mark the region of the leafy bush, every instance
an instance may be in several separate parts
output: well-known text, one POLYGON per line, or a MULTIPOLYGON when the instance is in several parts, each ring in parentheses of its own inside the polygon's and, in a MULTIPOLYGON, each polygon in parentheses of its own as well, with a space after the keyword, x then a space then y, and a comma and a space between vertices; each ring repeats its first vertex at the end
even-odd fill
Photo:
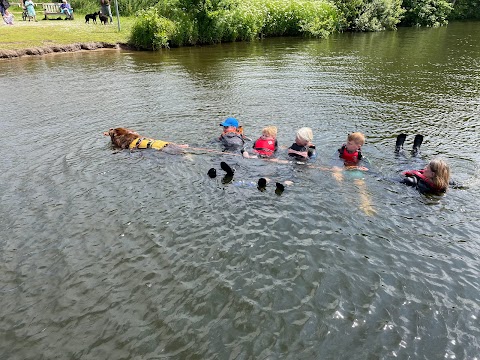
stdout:
POLYGON ((150 8, 146 10, 140 10, 137 14, 137 19, 132 28, 131 36, 129 42, 138 48, 148 50, 157 50, 163 47, 169 47, 169 40, 171 35, 175 33, 175 24, 170 20, 160 16, 156 8, 150 8))
MULTIPOLYGON (((256 38, 276 36, 299 36, 326 37, 332 32, 345 30, 368 31, 393 30, 401 20, 401 25, 434 26, 445 25, 450 14, 458 18, 480 16, 480 0, 321 0, 122 0, 119 4, 121 14, 126 15, 136 12, 137 16, 129 41, 138 48, 155 50, 165 47, 237 41, 248 41, 256 38), (452 13, 453 6, 449 1, 455 3, 455 12, 452 13)), ((75 7, 91 11, 99 9, 98 0, 72 0, 75 7)))
POLYGON ((345 20, 343 24, 344 29, 358 31, 378 31, 387 29, 392 30, 396 29, 396 26, 401 20, 405 11, 402 7, 402 0, 337 0, 338 5, 344 15, 345 20))
POLYGON ((364 10, 356 20, 355 24, 357 30, 366 31, 394 30, 401 19, 405 11, 401 6, 403 2, 400 0, 373 0, 365 6, 364 10))
POLYGON ((297 36, 301 34, 323 38, 339 28, 339 11, 333 4, 326 1, 304 0, 245 0, 234 7, 219 9, 210 14, 211 24, 210 29, 214 34, 210 37, 216 41, 228 41, 249 40, 265 36, 297 36))
POLYGON ((199 34, 199 30, 196 21, 186 14, 178 15, 175 22, 175 28, 171 35, 170 40, 170 47, 176 47, 186 45, 194 45, 198 43, 200 38, 199 34))
POLYGON ((403 0, 403 5, 406 10, 406 14, 403 23, 405 25, 412 26, 428 26, 435 27, 447 24, 448 22, 448 17, 454 7, 447 0, 403 0))
POLYGON ((454 7, 452 12, 449 18, 454 19, 480 19, 480 0, 458 0, 454 2, 454 7))
MULTIPOLYGON (((172 20, 184 22, 185 16, 180 20, 181 15, 189 15, 189 20, 207 18, 211 15, 215 18, 223 18, 223 14, 212 14, 217 11, 225 11, 224 15, 228 17, 227 13, 233 11, 238 7, 244 8, 235 16, 239 19, 243 18, 242 11, 254 5, 255 9, 262 11, 262 3, 270 6, 272 11, 276 12, 276 6, 285 7, 288 11, 287 1, 269 0, 164 0, 118 0, 119 11, 122 16, 130 16, 141 10, 156 7, 163 16, 172 20)), ((341 28, 347 30, 358 30, 363 29, 370 30, 383 28, 388 29, 394 28, 403 15, 402 9, 398 7, 399 0, 311 0, 302 3, 307 4, 318 2, 323 5, 328 4, 337 8, 337 13, 341 22, 341 28)), ((403 9, 408 11, 402 25, 424 25, 431 26, 444 23, 447 17, 458 19, 480 18, 480 0, 403 0, 403 9)), ((99 0, 71 0, 72 6, 80 13, 86 13, 100 10, 99 0)), ((317 23, 323 22, 317 18, 304 28, 315 29, 317 23)), ((292 8, 296 8, 302 1, 292 0, 292 8)), ((115 13, 115 1, 111 0, 112 12, 115 13)), ((250 24, 247 28, 257 27, 250 24)))
MULTIPOLYGON (((86 0, 71 0, 69 2, 74 9, 76 13, 80 12, 81 13, 92 13, 96 11, 100 10, 100 2, 98 1, 86 0)), ((113 7, 112 9, 112 15, 114 12, 113 7)), ((58 0, 59 3, 62 0, 58 0)))
POLYGON ((245 1, 234 7, 232 6, 228 8, 218 9, 209 14, 211 21, 211 30, 210 37, 214 42, 227 41, 248 41, 258 37, 263 26, 264 11, 250 2, 249 1, 245 1))
MULTIPOLYGON (((340 17, 338 9, 332 3, 325 1, 293 0, 273 0, 264 2, 265 14, 264 26, 262 30, 263 34, 267 36, 295 36, 301 34, 318 37, 325 37, 334 31, 339 29, 339 21, 340 17)), ((259 0, 256 0, 257 6, 261 7, 263 2, 259 0)))
MULTIPOLYGON (((217 43, 228 41, 247 41, 264 36, 285 36, 305 34, 309 36, 324 37, 328 35, 339 28, 339 11, 333 4, 323 0, 211 0, 162 0, 157 4, 156 8, 163 19, 169 18, 174 24, 173 28, 163 26, 164 31, 161 38, 164 42, 166 35, 170 46, 179 46, 189 44, 217 43)), ((147 21, 146 13, 142 13, 143 20, 137 25, 152 28, 151 22, 158 23, 150 14, 147 21)), ((146 35, 134 28, 139 34, 136 44, 146 35)), ((149 30, 143 31, 150 34, 149 30)))
MULTIPOLYGON (((158 2, 154 0, 118 0, 119 13, 125 16, 135 15, 139 10, 147 9, 155 5, 158 2)), ((114 6, 114 0, 110 0, 112 8, 112 13, 114 6)), ((94 0, 97 4, 100 1, 94 0)))

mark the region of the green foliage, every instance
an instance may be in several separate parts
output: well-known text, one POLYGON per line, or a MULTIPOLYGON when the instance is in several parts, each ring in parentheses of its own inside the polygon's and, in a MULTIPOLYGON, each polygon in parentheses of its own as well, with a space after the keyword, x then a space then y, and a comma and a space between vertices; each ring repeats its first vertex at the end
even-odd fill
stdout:
POLYGON ((159 13, 163 16, 170 19, 174 19, 178 17, 185 16, 186 16, 186 12, 182 6, 180 2, 180 0, 161 0, 155 3, 155 5, 151 5, 158 9, 159 13))
POLYGON ((325 37, 339 28, 340 15, 337 8, 331 3, 326 1, 310 0, 245 0, 235 6, 232 2, 225 6, 210 13, 210 27, 216 35, 211 37, 216 41, 228 41, 251 40, 255 38, 267 36, 293 36, 304 35, 318 37, 325 37))
POLYGON ((252 6, 248 3, 242 3, 237 6, 229 9, 218 9, 209 13, 209 20, 210 28, 206 30, 208 34, 205 38, 210 40, 212 42, 251 40, 259 36, 263 25, 263 13, 261 9, 252 6))
POLYGON ((187 14, 186 13, 178 15, 175 22, 175 28, 170 38, 170 46, 176 47, 186 45, 196 45, 199 41, 199 30, 196 21, 187 14))
MULTIPOLYGON (((432 26, 444 23, 447 17, 458 19, 480 18, 480 0, 403 0, 403 5, 399 6, 400 0, 313 0, 303 2, 309 6, 313 3, 328 4, 337 8, 341 29, 348 30, 364 30, 393 29, 400 19, 403 25, 423 25, 432 26), (403 14, 406 9, 407 13, 404 20, 403 14)), ((122 16, 132 16, 139 10, 156 7, 163 16, 172 20, 182 17, 179 21, 183 22, 186 14, 191 19, 198 19, 200 24, 208 25, 208 21, 204 21, 212 16, 215 18, 224 16, 220 14, 211 14, 217 11, 225 11, 230 12, 241 6, 245 10, 249 8, 257 10, 261 9, 262 2, 267 7, 271 7, 273 12, 279 7, 285 7, 288 11, 287 1, 268 0, 134 0, 118 0, 119 11, 122 16)), ((89 13, 100 9, 100 0, 71 0, 72 6, 81 13, 89 13)), ((316 23, 322 23, 318 19, 310 22, 305 28, 314 29, 316 23)), ((292 0, 291 8, 296 8, 302 1, 292 0)), ((112 11, 115 15, 114 0, 111 0, 112 11)), ((241 12, 235 16, 239 19, 245 17, 241 12)))
POLYGON ((480 0, 455 0, 454 3, 454 7, 452 12, 449 18, 452 19, 480 19, 480 0))
MULTIPOLYGON (((137 11, 149 8, 155 6, 160 1, 156 0, 118 0, 119 13, 123 16, 130 16, 135 15, 137 11)), ((100 10, 100 0, 69 0, 72 6, 76 12, 80 11, 82 13, 89 13, 100 10)), ((112 14, 116 15, 115 10, 115 0, 110 0, 111 6, 112 14)), ((56 0, 53 2, 61 2, 61 0, 56 0)))
POLYGON ((403 5, 406 10, 405 18, 402 24, 410 26, 426 26, 435 27, 447 24, 448 20, 447 19, 453 8, 452 4, 445 0, 403 0, 403 5))
POLYGON ((157 50, 163 47, 168 47, 171 35, 175 33, 175 24, 170 20, 163 17, 159 16, 157 9, 153 8, 148 8, 150 9, 138 11, 137 18, 132 28, 131 35, 129 42, 133 45, 141 49, 152 50, 157 50))
POLYGON ((241 1, 231 0, 160 0, 155 7, 148 10, 139 11, 132 32, 131 41, 134 46, 144 49, 158 49, 163 47, 238 41, 248 41, 263 36, 279 36, 302 35, 321 37, 325 37, 339 28, 340 17, 337 7, 325 0, 245 0, 241 1))
MULTIPOLYGON (((84 0, 71 0, 69 1, 74 10, 77 14, 80 10, 81 13, 92 13, 99 10, 100 8, 100 1, 84 0)), ((58 0, 59 3, 62 0, 58 0)))
POLYGON ((402 7, 402 0, 338 0, 336 2, 344 15, 344 19, 343 28, 347 30, 362 31, 369 31, 392 30, 396 29, 396 25, 400 22, 405 11, 402 7))
MULTIPOLYGON (((147 9, 155 5, 159 1, 153 0, 118 0, 119 13, 125 16, 130 16, 136 14, 136 12, 140 10, 147 9)), ((112 9, 112 14, 114 11, 114 0, 110 0, 111 5, 112 9)), ((93 0, 94 2, 99 3, 99 0, 93 0)))
MULTIPOLYGON (((248 41, 256 38, 278 36, 298 36, 325 37, 333 32, 346 30, 357 31, 371 31, 394 30, 398 24, 422 26, 437 26, 446 24, 449 14, 456 18, 480 17, 480 0, 122 0, 118 2, 121 15, 130 15, 134 13, 137 17, 130 39, 133 45, 143 49, 159 49, 163 47, 238 41, 248 41)), ((97 11, 100 7, 99 0, 71 0, 78 13, 97 11)), ((113 12, 115 0, 111 0, 113 12)))
POLYGON ((364 10, 356 20, 355 24, 357 30, 366 31, 394 30, 401 19, 405 11, 401 6, 403 2, 400 0, 374 0, 366 4, 364 10))
MULTIPOLYGON (((263 32, 267 36, 293 36, 302 34, 310 36, 321 37, 325 37, 334 31, 339 29, 340 17, 338 10, 332 3, 324 1, 289 0, 272 0, 264 3, 266 11, 263 32)), ((263 1, 257 0, 257 4, 261 4, 263 1)))
POLYGON ((335 2, 343 15, 343 19, 341 25, 343 30, 355 30, 355 26, 356 20, 360 15, 364 4, 364 0, 338 0, 335 2))

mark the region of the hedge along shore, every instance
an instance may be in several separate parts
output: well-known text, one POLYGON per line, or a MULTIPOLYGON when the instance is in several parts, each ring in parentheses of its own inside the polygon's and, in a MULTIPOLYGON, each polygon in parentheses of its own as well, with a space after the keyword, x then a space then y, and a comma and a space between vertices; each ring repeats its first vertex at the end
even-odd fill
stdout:
POLYGON ((116 18, 112 24, 102 25, 97 19, 97 24, 85 24, 84 14, 75 14, 75 20, 71 21, 59 20, 43 20, 43 12, 37 11, 37 22, 31 21, 23 21, 18 7, 12 6, 15 19, 13 27, 2 22, 0 26, 0 59, 9 59, 27 56, 40 56, 49 54, 104 49, 131 49, 127 44, 134 18, 130 17, 120 17, 121 31, 118 31, 116 18))

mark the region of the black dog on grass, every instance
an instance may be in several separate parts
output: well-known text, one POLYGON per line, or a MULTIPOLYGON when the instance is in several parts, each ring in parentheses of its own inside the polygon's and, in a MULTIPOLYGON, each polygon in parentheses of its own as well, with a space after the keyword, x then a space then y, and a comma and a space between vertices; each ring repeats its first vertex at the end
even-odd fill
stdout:
POLYGON ((99 14, 99 18, 102 24, 105 25, 107 24, 108 18, 107 16, 100 13, 99 14))
POLYGON ((96 24, 97 15, 98 17, 101 14, 99 10, 98 12, 93 12, 95 13, 85 15, 85 23, 89 23, 89 20, 93 20, 91 21, 96 24))

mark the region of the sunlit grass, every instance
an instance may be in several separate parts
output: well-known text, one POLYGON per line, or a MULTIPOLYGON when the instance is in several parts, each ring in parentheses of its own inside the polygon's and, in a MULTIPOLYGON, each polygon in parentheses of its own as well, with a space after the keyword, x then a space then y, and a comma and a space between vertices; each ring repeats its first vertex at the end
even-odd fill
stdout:
POLYGON ((100 42, 113 43, 126 43, 130 35, 132 25, 134 21, 134 17, 120 17, 120 31, 118 31, 117 20, 115 17, 113 23, 108 25, 101 25, 99 19, 96 24, 85 24, 84 14, 75 13, 75 20, 43 20, 43 13, 37 10, 37 22, 22 20, 20 9, 17 7, 18 11, 14 8, 12 12, 15 17, 14 26, 9 26, 2 23, 0 26, 0 50, 14 50, 57 45, 63 45, 77 43, 100 42))

